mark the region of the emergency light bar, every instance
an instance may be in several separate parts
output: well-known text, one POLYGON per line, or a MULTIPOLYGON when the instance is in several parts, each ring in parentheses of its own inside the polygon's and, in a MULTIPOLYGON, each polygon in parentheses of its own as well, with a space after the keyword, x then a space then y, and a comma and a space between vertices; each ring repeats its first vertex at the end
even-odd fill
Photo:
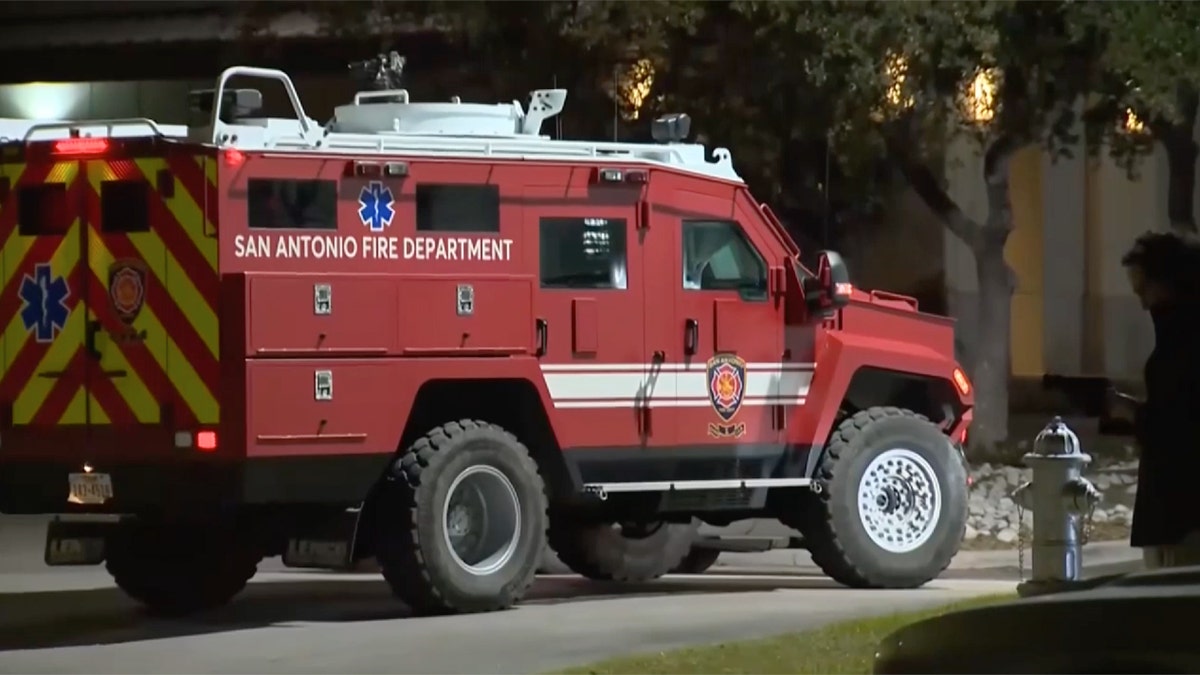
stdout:
POLYGON ((109 142, 107 138, 84 137, 78 137, 56 141, 54 145, 54 152, 57 154, 76 155, 87 154, 100 154, 106 152, 109 147, 109 142))

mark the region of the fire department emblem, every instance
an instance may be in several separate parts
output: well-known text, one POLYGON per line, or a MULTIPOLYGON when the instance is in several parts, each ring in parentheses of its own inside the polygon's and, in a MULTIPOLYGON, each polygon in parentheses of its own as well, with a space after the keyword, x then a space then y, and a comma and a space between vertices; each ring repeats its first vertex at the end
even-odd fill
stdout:
POLYGON ((721 422, 709 424, 709 435, 718 438, 743 436, 745 432, 745 423, 732 423, 740 408, 744 398, 746 374, 746 362, 738 356, 730 354, 718 354, 708 360, 706 368, 706 377, 709 400, 721 422))
POLYGON ((147 267, 142 261, 131 259, 114 261, 109 270, 109 297, 113 309, 122 322, 129 325, 135 320, 144 304, 146 291, 147 267))

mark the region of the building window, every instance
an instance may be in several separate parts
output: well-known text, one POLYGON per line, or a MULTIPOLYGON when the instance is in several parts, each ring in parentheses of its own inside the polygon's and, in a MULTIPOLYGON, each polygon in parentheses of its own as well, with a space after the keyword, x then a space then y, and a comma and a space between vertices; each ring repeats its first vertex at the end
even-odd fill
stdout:
POLYGON ((106 181, 101 183, 100 198, 101 215, 100 230, 106 233, 136 233, 149 231, 149 185, 141 181, 106 181))
POLYGON ((683 238, 683 288, 692 290, 737 291, 744 299, 758 300, 767 298, 767 285, 766 264, 746 238, 736 223, 725 221, 684 221, 682 228, 683 238))
POLYGON ((416 188, 416 230, 427 232, 453 232, 498 233, 500 229, 500 198, 498 185, 484 185, 420 184, 416 188))
POLYGON ((18 233, 23 236, 52 236, 66 234, 74 219, 68 208, 66 185, 62 183, 47 183, 22 187, 17 190, 17 205, 18 233))
POLYGON ((622 219, 588 218, 543 218, 540 222, 540 276, 542 288, 597 289, 627 289, 626 221, 622 219))
POLYGON ((337 230, 337 182, 330 180, 249 179, 247 189, 248 226, 255 229, 308 229, 337 230))

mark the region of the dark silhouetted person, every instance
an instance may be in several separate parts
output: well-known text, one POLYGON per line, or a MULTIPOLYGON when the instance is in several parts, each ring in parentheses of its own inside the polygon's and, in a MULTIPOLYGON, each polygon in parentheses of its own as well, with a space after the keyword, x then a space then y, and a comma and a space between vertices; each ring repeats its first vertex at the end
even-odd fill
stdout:
POLYGON ((1200 565, 1200 469, 1200 401, 1195 390, 1200 381, 1200 244, 1190 237, 1169 233, 1148 233, 1139 238, 1122 260, 1133 291, 1153 321, 1156 342, 1144 368, 1146 399, 1140 402, 1115 392, 1114 404, 1133 420, 1140 453, 1137 489, 1130 544, 1142 548, 1147 568, 1200 565))

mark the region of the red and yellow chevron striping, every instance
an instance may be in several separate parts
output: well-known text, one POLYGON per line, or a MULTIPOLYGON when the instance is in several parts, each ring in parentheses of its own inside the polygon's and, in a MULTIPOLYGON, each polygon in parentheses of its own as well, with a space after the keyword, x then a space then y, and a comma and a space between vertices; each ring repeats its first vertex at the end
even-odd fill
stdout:
POLYGON ((215 164, 206 158, 169 149, 166 156, 93 158, 71 161, 0 165, 14 192, 37 185, 62 184, 69 226, 63 234, 36 234, 18 226, 17 200, 11 197, 0 211, 0 316, 3 371, 0 375, 0 402, 11 402, 14 425, 98 424, 107 425, 159 424, 164 410, 170 410, 177 428, 215 424, 219 418, 218 270, 215 213, 215 164), (125 214, 105 203, 112 183, 139 184, 148 195, 145 215, 125 214), (135 307, 116 306, 115 277, 119 270, 139 270, 135 307), (34 312, 43 320, 30 329, 29 302, 40 299, 45 306, 34 312), (175 189, 159 192, 165 174, 175 189), (51 287, 66 291, 50 298, 51 287), (58 312, 59 322, 46 312, 58 312), (140 221, 149 227, 130 227, 140 221))

